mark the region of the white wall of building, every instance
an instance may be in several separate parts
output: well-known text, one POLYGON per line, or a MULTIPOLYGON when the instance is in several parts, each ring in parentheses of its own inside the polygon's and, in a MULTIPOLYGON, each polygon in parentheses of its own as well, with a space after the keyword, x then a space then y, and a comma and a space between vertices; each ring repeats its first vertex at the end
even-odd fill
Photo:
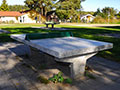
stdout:
POLYGON ((94 19, 94 17, 90 17, 90 21, 91 23, 94 19))
POLYGON ((88 14, 83 16, 82 15, 81 20, 91 22, 93 21, 95 17, 90 14, 88 14), (89 15, 89 19, 88 17, 89 15))
POLYGON ((19 23, 36 23, 36 20, 32 20, 29 16, 29 14, 25 14, 19 17, 18 18, 19 23))
POLYGON ((12 20, 13 21, 16 23, 36 23, 36 20, 33 20, 30 18, 28 13, 27 13, 23 15, 18 17, 18 21, 16 18, 17 17, 12 17, 8 16, 10 17, 4 16, 0 17, 0 21, 5 22, 7 22, 8 20, 8 22, 12 20))
POLYGON ((8 17, 4 16, 6 17, 0 17, 0 19, 3 23, 3 21, 7 22, 8 20, 8 22, 12 20, 13 21, 16 23, 18 23, 18 19, 17 21, 16 17, 8 17))

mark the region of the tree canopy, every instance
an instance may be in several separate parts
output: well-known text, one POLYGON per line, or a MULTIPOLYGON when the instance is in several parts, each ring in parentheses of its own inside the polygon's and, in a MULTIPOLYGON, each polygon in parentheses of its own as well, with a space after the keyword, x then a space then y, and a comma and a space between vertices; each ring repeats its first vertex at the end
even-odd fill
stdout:
POLYGON ((105 14, 103 15, 105 18, 109 16, 112 18, 113 18, 117 12, 114 8, 108 7, 106 7, 102 9, 102 12, 105 14))
POLYGON ((29 9, 29 8, 23 5, 9 5, 9 11, 24 11, 29 9))
POLYGON ((108 17, 113 18, 116 14, 117 12, 118 11, 111 7, 106 7, 101 10, 98 8, 96 12, 93 14, 96 16, 101 16, 103 18, 107 19, 108 17))
POLYGON ((77 20, 77 18, 80 18, 80 14, 79 16, 78 11, 80 11, 81 7, 82 9, 81 2, 86 1, 84 0, 59 0, 56 4, 56 8, 57 14, 58 14, 60 19, 71 19, 74 21, 75 20, 77 20), (61 15, 62 15, 62 16, 61 17, 61 15), (64 17, 65 18, 63 18, 63 17, 64 17))
POLYGON ((32 10, 34 10, 39 12, 43 15, 46 15, 47 12, 51 10, 53 6, 53 2, 57 0, 26 0, 25 2, 26 6, 30 8, 32 10))
POLYGON ((9 11, 9 8, 7 3, 6 0, 3 0, 1 6, 0 7, 0 11, 9 11))
POLYGON ((98 8, 96 12, 95 11, 94 16, 102 14, 101 13, 100 8, 98 8))
POLYGON ((117 18, 120 19, 120 10, 116 15, 117 18))
POLYGON ((60 19, 66 19, 73 18, 74 19, 78 17, 78 13, 77 13, 81 8, 81 2, 86 1, 84 0, 26 0, 25 2, 26 6, 30 8, 31 10, 35 10, 39 12, 43 15, 45 16, 47 12, 51 11, 51 10, 55 9, 57 14, 60 19))

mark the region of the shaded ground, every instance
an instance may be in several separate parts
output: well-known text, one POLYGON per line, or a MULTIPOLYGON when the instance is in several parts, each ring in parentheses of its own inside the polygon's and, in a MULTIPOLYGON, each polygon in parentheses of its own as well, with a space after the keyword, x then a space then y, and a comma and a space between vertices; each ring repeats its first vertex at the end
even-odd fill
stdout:
POLYGON ((72 28, 58 28, 54 27, 56 28, 52 28, 40 27, 30 27, 34 29, 39 29, 52 30, 62 30, 60 31, 65 30, 72 30, 72 28))
MULTIPOLYGON (((79 79, 75 80, 74 79, 72 84, 65 84, 55 83, 57 84, 51 83, 47 84, 47 85, 40 82, 40 81, 38 78, 40 75, 45 77, 48 78, 62 70, 64 74, 64 77, 68 77, 68 76, 65 72, 69 71, 67 67, 66 69, 66 65, 59 65, 59 63, 54 62, 53 57, 49 57, 49 56, 42 53, 39 53, 35 51, 37 50, 32 50, 32 57, 28 58, 27 56, 20 56, 22 57, 16 56, 15 51, 22 51, 25 52, 24 48, 22 48, 21 44, 17 43, 1 43, 0 46, 0 90, 108 90, 119 90, 120 86, 120 64, 106 60, 102 58, 98 57, 94 57, 89 60, 87 64, 93 69, 92 74, 95 78, 93 79, 86 76, 86 77, 79 79), (43 61, 44 59, 44 63, 43 61)), ((23 52, 19 53, 21 54, 23 52)))
POLYGON ((3 30, 0 29, 0 34, 3 33, 11 33, 9 31, 3 30))
POLYGON ((111 34, 113 33, 109 34, 96 34, 99 36, 103 36, 116 38, 120 38, 120 34, 115 34, 117 33, 111 34))

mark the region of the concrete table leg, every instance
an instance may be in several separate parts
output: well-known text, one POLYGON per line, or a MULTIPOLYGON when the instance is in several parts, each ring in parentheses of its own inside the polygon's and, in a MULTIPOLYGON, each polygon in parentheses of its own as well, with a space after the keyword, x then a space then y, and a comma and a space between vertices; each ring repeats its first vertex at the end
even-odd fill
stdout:
POLYGON ((69 58, 58 60, 56 61, 63 62, 67 62, 71 63, 70 66, 71 77, 74 78, 76 78, 84 75, 86 63, 87 59, 95 55, 97 53, 93 53, 91 54, 90 54, 82 56, 75 57, 69 58))

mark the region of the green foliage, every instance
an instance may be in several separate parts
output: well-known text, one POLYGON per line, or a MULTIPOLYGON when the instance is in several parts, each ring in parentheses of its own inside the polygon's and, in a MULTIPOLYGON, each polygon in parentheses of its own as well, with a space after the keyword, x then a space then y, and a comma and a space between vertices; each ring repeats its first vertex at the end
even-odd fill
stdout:
MULTIPOLYGON (((99 23, 104 24, 108 23, 108 19, 106 19, 100 16, 96 16, 94 20, 93 19, 92 23, 99 23)), ((120 19, 110 19, 109 22, 110 23, 112 24, 113 22, 113 24, 118 23, 120 22, 120 19)))
POLYGON ((46 78, 42 76, 39 76, 38 79, 41 83, 48 84, 49 82, 50 81, 46 78))
POLYGON ((64 20, 65 19, 69 19, 70 15, 69 17, 70 13, 71 12, 64 10, 57 10, 56 13, 59 18, 59 19, 64 20))
POLYGON ((92 23, 108 23, 108 21, 100 16, 96 16, 94 20, 93 19, 92 23))
POLYGON ((98 16, 96 15, 100 16, 101 12, 99 7, 96 12, 95 11, 94 16, 98 16))
POLYGON ((48 79, 54 83, 60 82, 61 84, 64 80, 64 79, 61 72, 59 72, 59 73, 54 75, 53 77, 52 77, 48 79))
POLYGON ((12 24, 16 23, 12 20, 8 21, 1 21, 0 24, 12 24))
POLYGON ((108 15, 111 19, 112 18, 115 16, 116 12, 117 11, 113 9, 115 8, 108 7, 106 7, 102 9, 103 16, 104 18, 108 18, 108 15))
MULTIPOLYGON (((93 21, 93 23, 118 23, 119 22, 115 17, 115 15, 118 15, 116 14, 117 12, 118 11, 111 7, 106 7, 101 10, 98 8, 96 12, 95 11, 94 16, 96 16, 96 17, 93 21)), ((119 18, 119 15, 118 16, 119 18)))
POLYGON ((98 8, 96 12, 95 11, 94 16, 100 16, 105 19, 108 19, 108 17, 111 19, 113 19, 117 12, 114 8, 110 7, 106 7, 101 10, 98 8))
POLYGON ((23 5, 9 5, 9 11, 22 11, 29 10, 29 8, 23 5))
POLYGON ((26 6, 30 8, 32 10, 34 10, 38 12, 41 12, 42 15, 46 15, 46 13, 52 9, 53 5, 53 1, 56 1, 54 0, 26 0, 25 2, 26 6))
POLYGON ((11 42, 15 41, 9 37, 11 36, 8 34, 0 34, 0 42, 9 42, 7 41, 11 42))
POLYGON ((63 81, 66 83, 72 84, 72 79, 68 78, 63 81))
POLYGON ((80 11, 81 7, 81 2, 85 0, 59 0, 56 4, 56 9, 58 17, 62 20, 64 19, 68 20, 66 19, 72 19, 74 21, 78 19, 79 18, 78 15, 79 14, 78 11, 80 11))
POLYGON ((86 12, 88 11, 79 11, 79 14, 82 15, 90 14, 95 16, 94 13, 96 13, 92 11, 86 12))
POLYGON ((12 24, 16 23, 12 20, 11 20, 7 23, 12 24))
POLYGON ((116 14, 116 16, 119 20, 120 18, 120 10, 119 13, 116 14))
POLYGON ((86 1, 84 0, 26 0, 25 2, 26 6, 30 8, 32 10, 34 10, 41 13, 42 15, 46 16, 47 12, 51 11, 52 9, 56 9, 56 12, 58 16, 61 20, 66 20, 71 19, 73 21, 78 21, 80 19, 80 15, 79 15, 78 11, 80 11, 80 10, 82 6, 81 7, 81 2, 86 1))
POLYGON ((0 7, 0 11, 9 11, 9 8, 7 2, 6 4, 6 0, 3 0, 2 3, 2 5, 0 7))
POLYGON ((54 76, 48 79, 54 83, 59 83, 57 82, 62 83, 65 82, 63 83, 67 83, 71 84, 72 82, 72 80, 70 78, 64 79, 62 75, 62 72, 58 72, 60 73, 54 75, 54 76))

